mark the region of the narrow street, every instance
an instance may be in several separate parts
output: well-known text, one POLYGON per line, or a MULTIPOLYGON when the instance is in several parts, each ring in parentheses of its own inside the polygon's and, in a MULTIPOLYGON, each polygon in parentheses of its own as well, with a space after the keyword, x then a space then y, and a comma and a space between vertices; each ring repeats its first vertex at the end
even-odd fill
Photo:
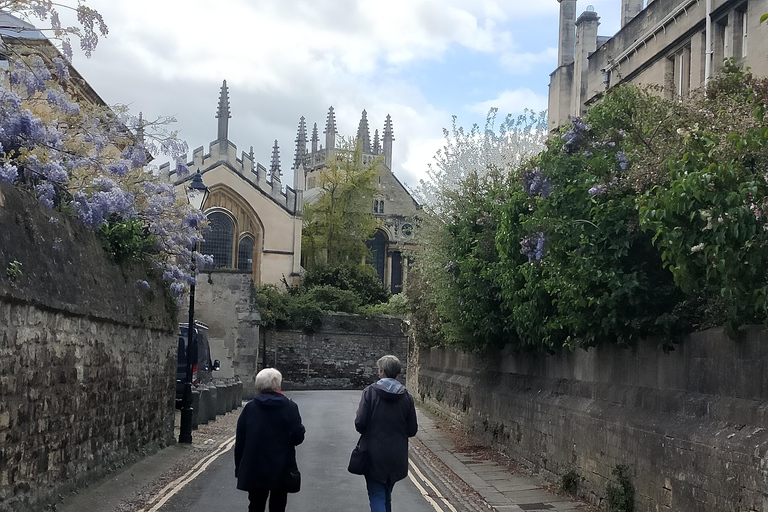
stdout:
MULTIPOLYGON (((346 470, 349 454, 359 438, 352 425, 360 396, 360 391, 305 391, 286 393, 298 404, 307 433, 305 442, 297 448, 297 457, 302 476, 302 492, 289 496, 288 510, 299 512, 364 511, 369 508, 363 477, 350 474, 346 470)), ((247 494, 235 488, 233 452, 226 442, 208 458, 204 471, 194 473, 151 502, 145 512, 210 512, 247 510, 248 503, 247 494)), ((396 484, 393 494, 393 510, 413 512, 449 512, 466 509, 460 504, 452 504, 448 498, 442 498, 444 492, 435 492, 439 486, 431 471, 412 456, 411 476, 396 484)))

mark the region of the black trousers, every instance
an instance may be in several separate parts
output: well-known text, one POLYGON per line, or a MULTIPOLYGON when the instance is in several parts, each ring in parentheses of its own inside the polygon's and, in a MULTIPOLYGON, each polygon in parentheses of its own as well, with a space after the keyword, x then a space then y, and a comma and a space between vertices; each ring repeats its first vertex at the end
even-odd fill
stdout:
POLYGON ((269 512, 285 512, 287 501, 287 493, 285 492, 263 489, 249 491, 249 505, 248 512, 264 512, 267 500, 269 497, 269 512))

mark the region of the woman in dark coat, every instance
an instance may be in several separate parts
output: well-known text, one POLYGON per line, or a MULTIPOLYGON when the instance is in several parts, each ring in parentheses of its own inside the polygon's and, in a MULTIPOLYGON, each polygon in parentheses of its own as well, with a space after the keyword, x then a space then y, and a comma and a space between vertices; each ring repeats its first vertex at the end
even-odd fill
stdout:
POLYGON ((365 475, 371 512, 391 512, 391 494, 395 482, 404 479, 408 473, 408 438, 417 434, 417 420, 413 399, 405 387, 395 379, 401 370, 401 363, 395 356, 387 355, 377 361, 379 380, 364 389, 355 420, 355 428, 361 434, 360 447, 368 452, 370 463, 365 475))
POLYGON ((269 512, 284 512, 287 502, 287 492, 284 484, 287 473, 292 469, 297 469, 295 447, 303 442, 305 433, 297 405, 281 393, 282 375, 276 369, 268 368, 258 372, 255 381, 256 392, 260 393, 245 406, 238 420, 234 453, 235 459, 235 475, 237 479, 237 488, 249 492, 249 512, 264 512, 269 497, 269 512))

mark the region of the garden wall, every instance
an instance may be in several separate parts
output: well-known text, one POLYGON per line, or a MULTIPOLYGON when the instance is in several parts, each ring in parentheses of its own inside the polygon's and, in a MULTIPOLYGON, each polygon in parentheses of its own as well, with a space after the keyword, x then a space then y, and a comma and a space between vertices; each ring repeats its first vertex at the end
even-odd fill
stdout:
POLYGON ((768 512, 768 332, 750 327, 738 342, 727 339, 719 328, 692 335, 668 355, 650 340, 630 349, 611 347, 560 353, 550 356, 499 354, 486 359, 440 348, 420 348, 412 387, 424 404, 465 425, 472 434, 539 472, 552 482, 561 483, 564 475, 579 478, 578 493, 595 504, 605 505, 606 487, 616 479, 611 472, 619 465, 628 465, 631 482, 636 486, 635 510, 687 512, 724 511, 768 512))
POLYGON ((0 185, 0 511, 26 512, 46 509, 62 495, 99 477, 141 453, 154 451, 173 440, 176 340, 175 313, 160 285, 140 269, 121 269, 108 260, 94 234, 66 216, 40 207, 36 199, 5 185, 0 185), (150 291, 140 291, 136 284, 145 279, 152 284, 150 291))
MULTIPOLYGON (((321 330, 313 334, 307 334, 301 331, 267 331, 265 336, 266 364, 280 370, 283 375, 285 389, 361 389, 377 380, 376 362, 382 355, 391 354, 397 356, 403 364, 401 380, 405 380, 408 361, 409 339, 401 330, 401 318, 384 316, 371 317, 362 315, 333 314, 324 316, 321 330)), ((263 352, 259 352, 259 369, 263 366, 263 352)))

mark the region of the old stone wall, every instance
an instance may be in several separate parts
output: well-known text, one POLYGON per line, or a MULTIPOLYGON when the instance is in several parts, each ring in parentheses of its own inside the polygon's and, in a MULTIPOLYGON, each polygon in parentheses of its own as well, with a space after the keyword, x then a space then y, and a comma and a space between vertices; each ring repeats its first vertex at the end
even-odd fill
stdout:
MULTIPOLYGON (((201 273, 196 284, 195 315, 196 319, 208 325, 208 336, 211 348, 211 358, 221 360, 222 370, 214 373, 214 377, 229 378, 239 377, 245 382, 252 382, 256 372, 260 316, 256 302, 254 283, 250 272, 218 271, 201 273)), ((188 322, 188 305, 184 305, 180 311, 179 321, 184 323, 188 322)))
POLYGON ((481 440, 498 448, 558 484, 566 474, 579 480, 578 493, 594 503, 605 505, 606 487, 617 482, 611 472, 619 465, 628 465, 631 482, 636 486, 635 510, 688 512, 725 511, 768 512, 768 370, 768 332, 757 328, 745 331, 740 342, 729 340, 718 329, 692 335, 667 355, 651 340, 631 349, 608 347, 546 356, 504 354, 483 358, 446 349, 420 348, 415 394, 426 405, 463 424, 481 440))
MULTIPOLYGON (((403 364, 401 378, 404 382, 407 372, 409 339, 401 330, 402 320, 396 317, 372 317, 360 315, 335 314, 324 316, 322 330, 313 334, 306 334, 301 331, 267 331, 263 340, 266 350, 266 365, 280 370, 283 375, 285 389, 361 389, 377 380, 376 362, 382 355, 391 354, 397 356, 403 364)), ((263 364, 263 351, 259 356, 259 370, 263 364)))
POLYGON ((109 261, 94 234, 62 214, 41 208, 36 199, 0 183, 0 511, 40 511, 57 501, 58 496, 96 479, 142 452, 153 451, 173 440, 176 341, 175 312, 162 284, 143 270, 120 268, 109 261), (136 283, 145 280, 152 284, 149 291, 140 291, 136 283))

